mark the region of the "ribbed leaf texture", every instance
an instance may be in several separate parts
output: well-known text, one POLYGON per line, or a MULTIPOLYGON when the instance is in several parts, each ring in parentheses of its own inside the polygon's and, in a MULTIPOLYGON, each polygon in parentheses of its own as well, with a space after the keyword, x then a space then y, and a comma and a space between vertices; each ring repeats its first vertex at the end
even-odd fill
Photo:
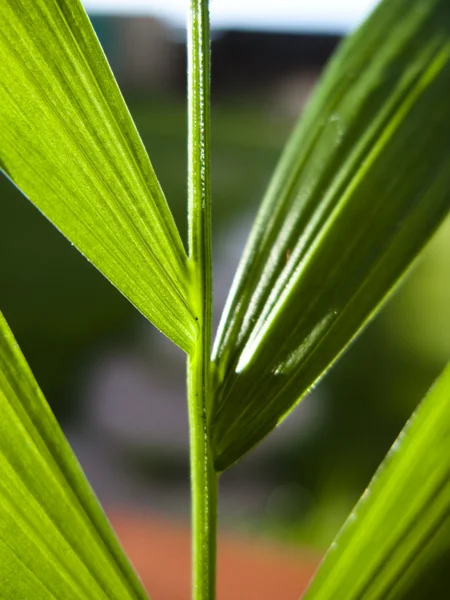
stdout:
POLYGON ((144 600, 147 596, 129 564, 42 394, 3 317, 0 312, 0 571, 0 599, 5 600, 144 600))
POLYGON ((399 437, 328 552, 303 600, 334 600, 341 597, 347 600, 390 600, 444 598, 448 591, 448 561, 450 543, 450 365, 429 393, 399 437))
POLYGON ((79 0, 3 0, 1 4, 0 58, 0 167, 22 191, 137 308, 163 332, 188 353, 192 347, 196 328, 188 300, 189 281, 186 254, 161 188, 89 21, 79 0))
POLYGON ((226 306, 215 345, 214 401, 210 418, 211 441, 217 470, 224 470, 268 434, 314 384, 368 320, 449 211, 450 203, 450 3, 446 0, 385 0, 362 27, 342 45, 287 146, 275 173, 254 226, 226 306))

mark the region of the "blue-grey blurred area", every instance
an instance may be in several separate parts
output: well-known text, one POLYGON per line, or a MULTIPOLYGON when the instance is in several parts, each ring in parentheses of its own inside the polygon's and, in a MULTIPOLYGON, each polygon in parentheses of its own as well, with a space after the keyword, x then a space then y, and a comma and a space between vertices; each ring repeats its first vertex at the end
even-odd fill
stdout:
MULTIPOLYGON (((2 176, 0 186, 0 305, 97 493, 106 506, 145 507, 164 515, 189 516, 188 433, 184 392, 185 370, 183 355, 148 324, 108 282, 2 176)), ((320 385, 261 446, 221 478, 221 515, 222 525, 322 547, 330 540, 412 411, 450 356, 450 220, 440 230, 384 310, 349 349, 320 385)), ((340 37, 332 34, 222 30, 213 35, 212 118, 212 173, 216 323, 253 218, 287 136, 340 37)), ((186 91, 184 33, 152 17, 94 16, 93 22, 184 236, 186 217, 186 91)))

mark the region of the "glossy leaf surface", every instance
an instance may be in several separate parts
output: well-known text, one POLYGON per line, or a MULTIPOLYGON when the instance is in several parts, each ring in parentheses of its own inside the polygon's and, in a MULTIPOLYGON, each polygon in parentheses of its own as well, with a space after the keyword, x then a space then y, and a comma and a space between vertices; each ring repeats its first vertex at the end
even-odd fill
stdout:
POLYGON ((78 0, 4 0, 1 6, 0 57, 0 167, 23 192, 136 307, 162 331, 187 352, 191 349, 195 335, 195 321, 188 304, 189 282, 186 254, 161 188, 86 14, 78 0))
POLYGON ((358 32, 344 43, 329 67, 309 108, 297 127, 276 170, 251 235, 222 318, 215 346, 215 396, 210 423, 216 468, 223 471, 269 433, 313 385, 367 321, 450 210, 450 107, 450 4, 445 0, 385 0, 358 32))
POLYGON ((433 569, 441 557, 450 550, 450 365, 427 396, 402 432, 330 549, 304 598, 306 600, 330 600, 335 598, 374 600, 389 599, 445 597, 441 595, 433 595, 433 569), (421 585, 425 580, 426 594, 420 593, 421 585))
POLYGON ((0 596, 4 600, 114 600, 142 600, 147 597, 123 552, 45 400, 3 317, 0 312, 0 596))

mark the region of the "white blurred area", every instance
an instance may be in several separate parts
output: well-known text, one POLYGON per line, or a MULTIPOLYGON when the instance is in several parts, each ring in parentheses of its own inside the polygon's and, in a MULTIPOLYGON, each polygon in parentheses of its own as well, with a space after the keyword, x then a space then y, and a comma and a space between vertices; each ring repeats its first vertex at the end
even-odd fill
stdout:
MULTIPOLYGON (((212 27, 219 29, 247 29, 271 31, 309 31, 339 33, 345 33, 355 28, 368 14, 378 4, 378 0, 315 0, 311 1, 287 0, 278 0, 274 2, 267 0, 212 0, 211 5, 212 27)), ((176 27, 184 27, 188 0, 84 0, 85 9, 90 13, 155 16, 176 27)))

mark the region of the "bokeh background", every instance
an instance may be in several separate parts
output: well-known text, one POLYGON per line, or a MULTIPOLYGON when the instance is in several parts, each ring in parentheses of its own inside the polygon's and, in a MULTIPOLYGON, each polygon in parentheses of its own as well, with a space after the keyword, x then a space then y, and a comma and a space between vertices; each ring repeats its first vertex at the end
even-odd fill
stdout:
MULTIPOLYGON (((0 176, 0 305, 103 505, 134 513, 141 511, 182 524, 189 520, 188 429, 184 392, 185 370, 183 355, 171 345, 67 242, 5 178, 0 176)), ((315 390, 261 446, 221 478, 220 524, 224 530, 321 552, 331 540, 410 414, 450 356, 450 224, 447 220, 383 310, 363 332, 315 390)), ((315 11, 306 14, 297 2, 281 1, 265 11, 252 2, 240 12, 238 2, 229 2, 227 11, 219 0, 213 4, 212 146, 215 318, 217 322, 251 223, 283 146, 332 52, 375 2, 343 2, 338 12, 333 2, 317 1, 315 11)), ((118 2, 93 0, 85 5, 129 106, 182 233, 186 232, 186 170, 185 43, 183 2, 118 2)))

